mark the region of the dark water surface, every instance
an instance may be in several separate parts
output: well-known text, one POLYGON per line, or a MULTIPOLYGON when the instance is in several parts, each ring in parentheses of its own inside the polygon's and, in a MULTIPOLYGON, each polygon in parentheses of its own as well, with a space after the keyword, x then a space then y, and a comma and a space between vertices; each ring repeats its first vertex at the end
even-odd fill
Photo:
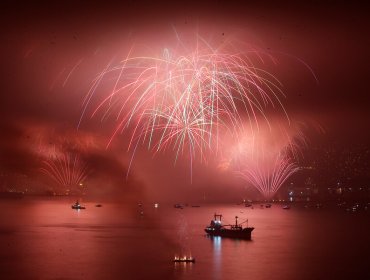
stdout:
POLYGON ((157 209, 151 204, 143 205, 144 216, 141 216, 139 206, 127 203, 104 203, 102 208, 95 207, 96 202, 85 202, 87 209, 78 211, 71 209, 72 200, 68 198, 51 199, 31 198, 24 198, 17 200, 0 200, 0 279, 203 279, 285 279, 370 279, 370 216, 368 212, 351 213, 332 207, 306 209, 298 205, 289 210, 284 210, 278 205, 273 205, 271 209, 255 207, 251 209, 238 205, 202 205, 198 208, 188 207, 176 209, 171 205, 160 205, 157 209), (223 214, 225 223, 233 223, 235 214, 239 216, 240 222, 248 218, 250 226, 255 226, 251 241, 247 241, 206 237, 203 230, 216 212, 223 214), (195 264, 176 264, 172 262, 173 256, 183 254, 190 254, 197 259, 195 264))

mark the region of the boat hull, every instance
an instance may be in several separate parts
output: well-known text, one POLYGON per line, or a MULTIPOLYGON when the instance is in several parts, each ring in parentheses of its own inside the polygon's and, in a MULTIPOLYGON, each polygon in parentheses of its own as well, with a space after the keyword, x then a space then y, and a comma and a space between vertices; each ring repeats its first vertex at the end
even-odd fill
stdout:
POLYGON ((174 259, 173 262, 178 263, 194 263, 195 261, 195 259, 185 259, 187 260, 181 259, 174 259))
POLYGON ((86 209, 86 207, 82 206, 72 206, 71 205, 72 209, 78 210, 82 209, 86 209))
POLYGON ((208 235, 213 236, 227 237, 229 238, 242 239, 251 240, 251 234, 254 229, 253 227, 248 227, 240 230, 226 229, 218 229, 206 228, 205 231, 208 235))

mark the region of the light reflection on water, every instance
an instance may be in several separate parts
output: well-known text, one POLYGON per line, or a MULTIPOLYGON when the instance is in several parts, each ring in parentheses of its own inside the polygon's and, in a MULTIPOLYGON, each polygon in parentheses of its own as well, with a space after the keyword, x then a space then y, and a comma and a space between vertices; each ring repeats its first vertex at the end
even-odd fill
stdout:
POLYGON ((100 208, 95 207, 95 202, 85 202, 86 210, 72 210, 70 206, 74 202, 67 199, 35 199, 25 198, 20 200, 0 200, 0 272, 2 279, 194 279, 243 279, 247 278, 260 279, 352 279, 356 277, 360 279, 369 279, 370 225, 369 215, 364 213, 354 215, 335 209, 307 209, 294 207, 288 212, 275 204, 271 209, 255 208, 254 210, 235 205, 203 205, 199 208, 174 209, 171 205, 162 205, 155 209, 151 203, 139 209, 137 205, 106 203, 100 208), (255 227, 251 241, 207 237, 203 229, 210 222, 215 212, 223 214, 224 223, 232 223, 236 214, 242 220, 249 218, 249 225, 255 227), (190 255, 196 258, 196 263, 172 263, 173 257, 182 254, 190 255))
POLYGON ((222 240, 220 236, 217 236, 208 238, 211 239, 213 244, 213 269, 215 277, 215 279, 221 279, 221 272, 220 270, 222 262, 222 248, 221 244, 222 240))

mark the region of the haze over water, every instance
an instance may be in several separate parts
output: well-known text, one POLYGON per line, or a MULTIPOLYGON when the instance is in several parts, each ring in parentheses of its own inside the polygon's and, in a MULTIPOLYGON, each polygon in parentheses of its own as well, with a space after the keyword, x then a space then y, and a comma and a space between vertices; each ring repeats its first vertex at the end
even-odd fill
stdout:
POLYGON ((274 204, 271 209, 261 208, 257 203, 252 210, 241 205, 225 204, 201 204, 200 208, 186 207, 182 209, 176 209, 170 204, 161 204, 155 209, 153 204, 144 204, 142 208, 135 204, 102 203, 104 207, 98 208, 94 205, 101 202, 83 202, 87 209, 78 211, 72 210, 70 206, 74 202, 72 198, 25 198, 18 200, 0 200, 0 271, 1 279, 264 279, 369 279, 370 223, 368 212, 348 213, 333 206, 328 206, 321 209, 311 208, 306 209, 301 205, 295 205, 289 210, 283 210, 280 205, 274 204), (204 228, 210 222, 215 212, 222 214, 224 223, 233 223, 235 215, 239 215, 239 223, 248 218, 249 226, 255 226, 251 241, 205 237, 204 228), (192 255, 197 261, 193 264, 174 264, 172 260, 174 256, 183 254, 192 255), (140 209, 145 213, 141 216, 140 209))

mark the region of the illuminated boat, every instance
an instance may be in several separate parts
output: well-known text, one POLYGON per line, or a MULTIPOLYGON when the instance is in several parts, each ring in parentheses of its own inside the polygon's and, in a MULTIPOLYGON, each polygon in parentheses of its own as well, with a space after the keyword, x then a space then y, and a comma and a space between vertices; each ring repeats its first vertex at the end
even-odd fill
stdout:
POLYGON ((195 258, 189 257, 188 257, 184 256, 186 257, 175 257, 173 261, 173 262, 180 263, 193 263, 195 262, 195 258))
POLYGON ((86 207, 85 207, 81 205, 80 205, 79 201, 75 201, 77 202, 71 206, 72 208, 73 209, 78 210, 82 209, 86 209, 86 207))
POLYGON ((242 239, 251 240, 251 234, 254 229, 254 227, 250 227, 248 226, 243 228, 242 225, 244 222, 248 222, 248 220, 245 221, 239 224, 238 224, 237 220, 238 218, 236 215, 235 220, 236 220, 234 225, 222 225, 221 219, 223 215, 219 215, 215 214, 214 216, 214 220, 212 220, 210 225, 205 228, 205 231, 208 235, 213 236, 229 237, 230 238, 242 239))

